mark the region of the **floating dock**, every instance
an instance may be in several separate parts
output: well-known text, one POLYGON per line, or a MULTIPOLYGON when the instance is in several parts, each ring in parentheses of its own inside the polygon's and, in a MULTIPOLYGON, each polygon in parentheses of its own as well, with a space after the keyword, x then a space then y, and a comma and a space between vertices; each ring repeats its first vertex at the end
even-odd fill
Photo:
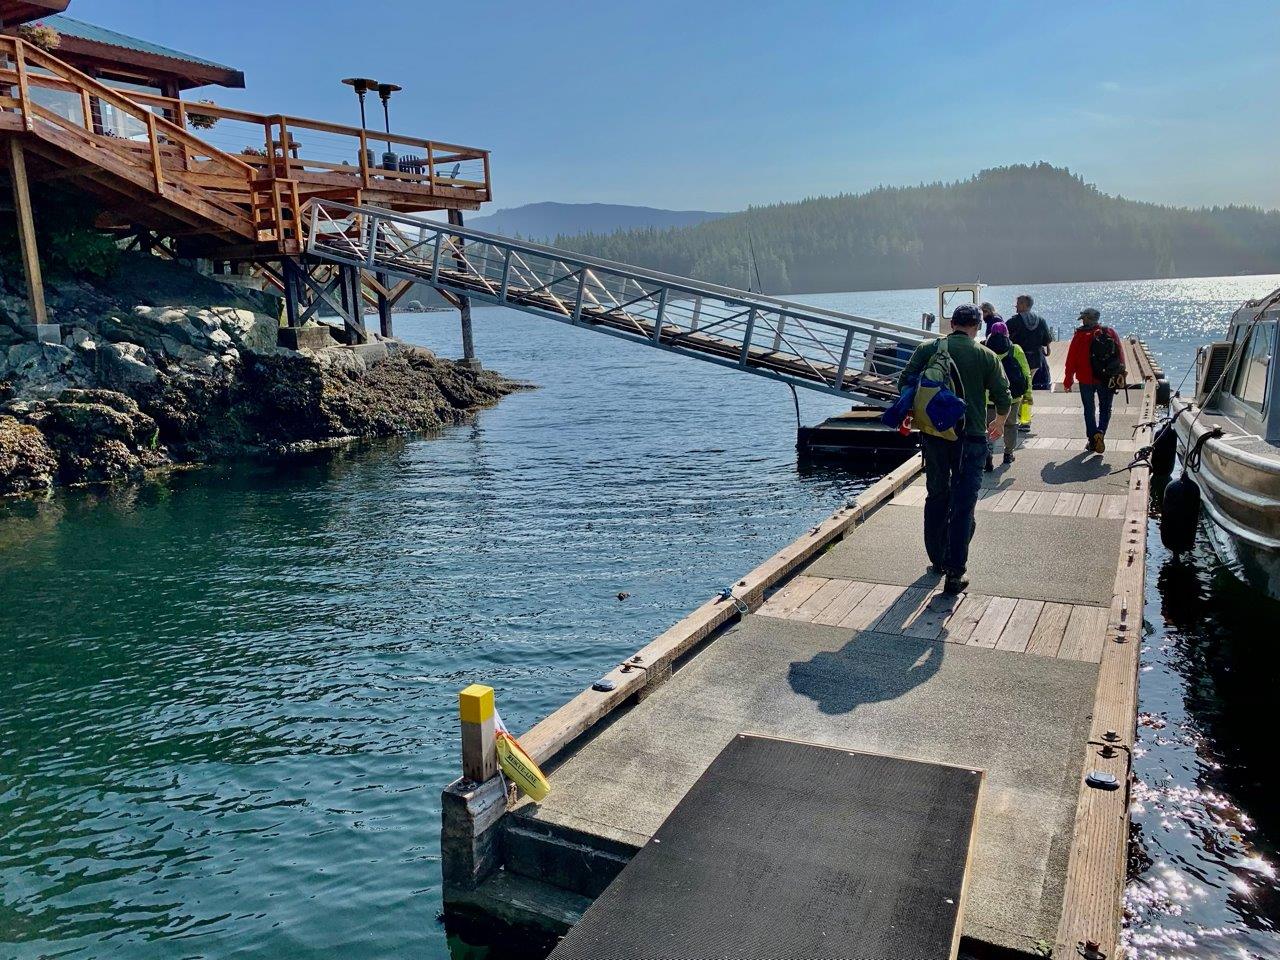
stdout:
MULTIPOLYGON (((1078 395, 1036 393, 1034 428, 1012 464, 985 475, 965 596, 948 597, 927 570, 921 535, 924 491, 920 458, 915 456, 735 584, 734 597, 708 601, 584 692, 525 733, 520 740, 549 776, 552 791, 540 804, 516 796, 471 739, 466 774, 444 792, 442 844, 446 919, 458 932, 504 942, 510 952, 544 957, 655 836, 727 745, 745 733, 980 771, 985 781, 965 883, 960 950, 968 956, 1117 956, 1128 837, 1128 805, 1144 595, 1148 476, 1146 468, 1127 470, 1134 453, 1149 441, 1159 372, 1141 343, 1126 344, 1132 390, 1117 396, 1105 455, 1086 456, 1078 395)), ((875 819, 830 840, 832 861, 867 841, 875 819)), ((641 887, 629 882, 635 924, 643 926, 650 911, 641 887)), ((825 787, 816 802, 839 807, 843 796, 825 787)), ((868 942, 880 942, 883 930, 866 931, 868 942)), ((782 867, 773 885, 792 882, 782 867)))

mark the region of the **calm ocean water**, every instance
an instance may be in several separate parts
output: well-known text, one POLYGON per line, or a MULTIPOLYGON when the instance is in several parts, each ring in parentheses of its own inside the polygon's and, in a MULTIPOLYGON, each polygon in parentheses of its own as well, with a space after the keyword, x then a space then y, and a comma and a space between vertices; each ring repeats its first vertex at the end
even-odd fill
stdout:
MULTIPOLYGON (((505 311, 477 310, 477 344, 487 366, 540 385, 440 435, 298 461, 198 470, 135 486, 0 506, 0 957, 447 958, 439 913, 438 796, 457 769, 455 691, 475 679, 496 686, 503 717, 517 730, 550 711, 712 593, 800 534, 869 482, 843 469, 797 467, 792 402, 786 387, 505 311)), ((1277 609, 1243 590, 1203 544, 1190 564, 1169 559, 1154 540, 1149 577, 1128 940, 1139 957, 1271 957, 1280 954, 1279 808, 1269 699, 1280 667, 1273 639, 1277 609)), ((1037 311, 1067 332, 1082 305, 1100 306, 1106 322, 1148 339, 1174 382, 1239 301, 1280 286, 1280 276, 1038 286, 1037 311)), ((815 303, 908 323, 932 307, 932 290, 812 296, 815 303)), ((454 314, 398 317, 400 335, 456 355, 454 314)), ((800 397, 806 424, 839 410, 839 403, 816 395, 800 397)), ((1015 290, 989 287, 988 297, 1007 312, 1015 290)))

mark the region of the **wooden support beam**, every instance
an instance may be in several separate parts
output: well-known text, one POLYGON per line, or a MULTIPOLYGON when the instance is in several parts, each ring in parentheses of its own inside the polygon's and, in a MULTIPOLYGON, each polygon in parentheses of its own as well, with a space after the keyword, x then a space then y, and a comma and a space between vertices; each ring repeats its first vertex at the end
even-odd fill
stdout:
MULTIPOLYGON (((475 355, 470 298, 465 296, 458 296, 458 306, 461 323, 463 354, 463 360, 467 365, 478 369, 480 365, 475 355)), ((456 209, 449 209, 448 214, 448 222, 452 225, 460 227, 464 226, 462 212, 456 209)), ((460 253, 457 259, 461 260, 460 253)))
POLYGON ((381 287, 377 295, 377 305, 379 320, 380 334, 388 338, 393 336, 392 311, 392 304, 387 292, 388 280, 386 274, 378 274, 377 278, 381 287))
POLYGON ((288 327, 295 327, 299 325, 298 316, 298 275, 301 269, 295 260, 286 257, 282 262, 283 289, 285 300, 286 322, 288 327))
POLYGON ((37 327, 48 323, 31 200, 23 146, 17 137, 10 137, 8 145, 10 175, 13 193, 21 258, 27 286, 28 303, 33 321, 37 327))

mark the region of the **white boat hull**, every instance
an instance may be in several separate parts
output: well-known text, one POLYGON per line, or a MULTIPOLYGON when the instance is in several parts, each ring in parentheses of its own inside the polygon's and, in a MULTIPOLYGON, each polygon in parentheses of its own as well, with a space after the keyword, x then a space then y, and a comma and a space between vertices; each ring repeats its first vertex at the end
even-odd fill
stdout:
MULTIPOLYGON (((1204 518, 1211 526, 1218 551, 1252 584, 1274 597, 1280 598, 1280 458, 1262 456, 1233 446, 1229 437, 1204 441, 1198 468, 1193 468, 1190 473, 1201 489, 1204 518)), ((1197 419, 1193 405, 1175 398, 1172 410, 1187 412, 1177 418, 1176 427, 1182 452, 1214 428, 1216 417, 1205 415, 1197 419)))

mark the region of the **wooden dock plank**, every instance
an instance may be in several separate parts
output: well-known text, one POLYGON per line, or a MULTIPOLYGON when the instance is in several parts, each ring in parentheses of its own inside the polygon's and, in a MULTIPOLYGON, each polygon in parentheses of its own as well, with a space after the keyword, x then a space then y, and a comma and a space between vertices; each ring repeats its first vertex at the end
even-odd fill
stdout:
POLYGON ((1096 518, 1102 506, 1103 500, 1103 494, 1087 493, 1083 495, 1084 496, 1075 516, 1085 518, 1096 518))
POLYGON ((791 619, 811 622, 828 608, 831 604, 847 587, 848 581, 833 579, 825 582, 791 614, 791 619))
POLYGON ((968 641, 978 623, 982 618, 992 597, 978 594, 966 594, 945 626, 944 638, 949 642, 964 644, 968 641))
POLYGON ((1017 514, 1025 514, 1034 512, 1035 505, 1041 495, 1039 491, 1024 491, 1013 506, 1010 512, 1017 514))
POLYGON ((1040 600, 1019 599, 996 644, 997 649, 1015 652, 1026 652, 1032 634, 1042 612, 1045 602, 1040 600))
POLYGON ((1071 492, 1059 493, 1058 501, 1052 511, 1052 515, 1059 516, 1076 516, 1081 504, 1083 500, 1083 494, 1071 492))
POLYGON ((868 629, 885 614, 907 588, 899 585, 876 584, 867 594, 839 623, 839 626, 862 630, 868 629))
POLYGON ((1071 614, 1072 604, 1053 602, 1046 602, 1028 641, 1026 652, 1051 657, 1058 656, 1071 614))
POLYGON ((935 591, 918 611, 913 620, 902 629, 903 635, 927 639, 937 639, 941 637, 945 626, 963 601, 960 596, 935 591))
POLYGON ((1105 495, 1103 504, 1098 516, 1110 519, 1124 519, 1126 515, 1127 501, 1127 497, 1123 495, 1105 495))
POLYGON ((1058 655, 1060 658, 1081 660, 1094 663, 1099 662, 1109 619, 1109 612, 1107 608, 1076 605, 1072 610, 1058 655))
POLYGON ((1001 634, 1008 622, 1017 604, 1017 599, 1005 597, 992 597, 983 613, 966 642, 970 645, 994 648, 1001 634))
POLYGON ((812 621, 818 624, 829 625, 837 625, 868 593, 873 588, 874 584, 860 581, 834 581, 846 584, 844 590, 812 621))
POLYGON ((888 610, 871 626, 872 631, 902 633, 909 623, 913 622, 920 611, 928 602, 932 592, 931 588, 917 587, 907 587, 888 610))
POLYGON ((824 578, 818 578, 799 574, 779 590, 763 604, 759 611, 762 614, 782 618, 789 618, 828 581, 824 578))
POLYGON ((1023 491, 1013 490, 1004 490, 990 501, 990 510, 997 513, 1010 512, 1021 496, 1023 491))

